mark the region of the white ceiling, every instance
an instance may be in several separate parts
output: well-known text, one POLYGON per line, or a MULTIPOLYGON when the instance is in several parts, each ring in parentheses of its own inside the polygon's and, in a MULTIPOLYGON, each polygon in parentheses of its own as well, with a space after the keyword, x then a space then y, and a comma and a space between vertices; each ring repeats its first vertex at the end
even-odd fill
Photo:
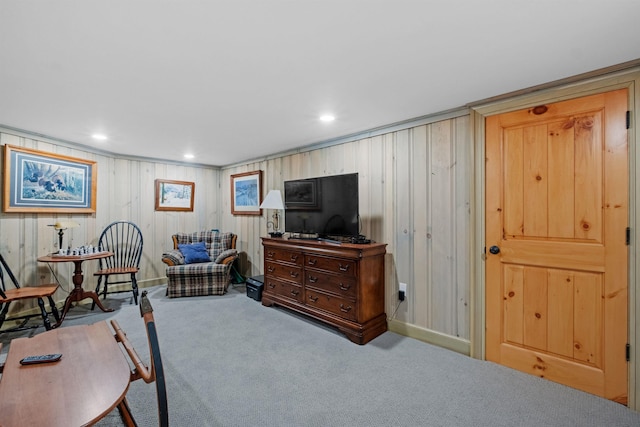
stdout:
POLYGON ((120 154, 181 161, 186 151, 196 154, 193 163, 223 166, 462 106, 467 103, 640 58, 640 0, 414 0, 208 0, 90 0, 64 1, 0 0, 0 125, 120 154), (326 125, 317 119, 324 112, 332 112, 337 120, 326 125), (107 142, 96 143, 89 136, 99 131, 110 136, 107 142))

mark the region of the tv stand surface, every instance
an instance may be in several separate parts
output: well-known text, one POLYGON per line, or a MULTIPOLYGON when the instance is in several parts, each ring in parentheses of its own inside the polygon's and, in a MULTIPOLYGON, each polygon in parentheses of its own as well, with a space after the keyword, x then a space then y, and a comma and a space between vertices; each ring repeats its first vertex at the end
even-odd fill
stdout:
POLYGON ((342 242, 341 241, 328 238, 317 238, 317 241, 329 243, 336 244, 342 244, 342 242))
POLYGON ((275 239, 266 237, 261 240, 264 248, 264 285, 262 304, 266 306, 277 305, 285 307, 336 327, 352 341, 358 344, 365 344, 387 330, 386 315, 384 311, 384 259, 386 251, 386 244, 377 243, 365 244, 342 243, 338 245, 321 241, 281 238, 275 239))

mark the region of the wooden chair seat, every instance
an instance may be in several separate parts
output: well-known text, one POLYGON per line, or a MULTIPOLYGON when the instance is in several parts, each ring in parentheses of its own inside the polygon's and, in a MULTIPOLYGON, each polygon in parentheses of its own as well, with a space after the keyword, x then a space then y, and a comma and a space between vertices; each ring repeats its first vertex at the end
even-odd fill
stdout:
MULTIPOLYGON (((0 253, 0 329, 7 318, 10 306, 13 301, 28 299, 35 299, 38 305, 45 329, 48 330, 52 329, 44 303, 44 297, 48 300, 51 310, 57 322, 60 322, 60 317, 52 296, 58 288, 58 284, 52 284, 28 286, 21 287, 17 279, 2 255, 0 253), (9 282, 13 284, 13 287, 6 286, 9 282), (7 280, 4 279, 6 274, 7 280)), ((20 326, 0 331, 7 332, 33 328, 25 326, 30 316, 26 316, 14 317, 10 320, 16 320, 25 319, 20 326)))
POLYGON ((94 272, 94 276, 109 275, 124 274, 128 274, 137 273, 140 269, 136 267, 120 267, 118 268, 110 268, 104 269, 94 272))
POLYGON ((6 299, 0 296, 0 303, 3 303, 18 300, 24 299, 28 299, 48 297, 54 294, 58 287, 58 284, 48 284, 48 285, 10 289, 5 290, 6 299))
MULTIPOLYGON (((112 256, 99 259, 99 268, 94 274, 98 279, 96 289, 96 293, 106 299, 109 285, 122 284, 130 284, 134 303, 138 305, 138 288, 136 274, 138 273, 143 249, 143 234, 137 225, 129 221, 115 221, 108 225, 101 234, 97 246, 102 250, 112 252, 112 256)), ((126 290, 116 290, 115 292, 122 292, 126 290)), ((95 300, 92 306, 92 311, 95 306, 95 300)))

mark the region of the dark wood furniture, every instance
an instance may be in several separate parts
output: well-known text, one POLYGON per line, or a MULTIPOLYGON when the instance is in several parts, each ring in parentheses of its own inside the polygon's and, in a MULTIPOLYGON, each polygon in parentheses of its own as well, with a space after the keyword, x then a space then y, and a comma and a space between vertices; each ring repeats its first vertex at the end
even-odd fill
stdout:
POLYGON ((336 244, 322 241, 264 237, 262 241, 264 249, 264 287, 261 304, 268 306, 275 304, 300 312, 337 328, 356 344, 365 344, 388 329, 384 309, 384 262, 386 244, 375 243, 369 244, 352 244, 348 243, 336 244))
POLYGON ((0 425, 4 427, 36 426, 63 427, 91 425, 116 408, 124 398, 130 383, 130 368, 126 358, 105 321, 90 325, 74 326, 47 331, 30 338, 18 338, 11 341, 0 384, 0 425), (23 366, 19 362, 24 356, 61 353, 61 361, 43 364, 23 366))
MULTIPOLYGON (((157 395, 158 407, 158 418, 160 427, 169 427, 168 406, 165 379, 158 338, 152 307, 147 296, 147 291, 143 291, 140 302, 140 313, 143 318, 147 332, 150 354, 150 368, 142 362, 135 349, 116 320, 111 320, 111 324, 115 331, 115 337, 117 341, 121 343, 132 361, 134 367, 131 373, 131 381, 141 379, 147 383, 155 382, 157 395)), ((127 398, 123 398, 118 407, 126 426, 131 427, 137 426, 126 399, 127 398)))
MULTIPOLYGON (((52 312, 58 323, 61 320, 52 295, 58 290, 58 284, 49 284, 37 286, 29 286, 21 287, 18 281, 2 255, 0 253, 0 328, 7 318, 9 307, 12 302, 27 299, 36 299, 41 312, 44 326, 47 331, 53 328, 48 317, 43 298, 47 298, 52 312), (11 281, 13 288, 6 287, 7 281, 11 281)), ((30 328, 24 326, 28 320, 28 316, 22 316, 15 319, 25 319, 21 325, 2 331, 7 332, 30 328)))
MULTIPOLYGON (((98 295, 102 292, 104 300, 108 292, 108 284, 131 284, 131 287, 134 303, 138 304, 138 288, 136 275, 139 271, 139 267, 143 250, 143 234, 137 225, 129 221, 115 221, 108 225, 102 232, 99 238, 98 247, 104 251, 113 252, 112 256, 99 259, 99 270, 93 274, 98 277, 97 285, 95 290, 98 295), (113 275, 117 279, 109 282, 113 275)), ((92 311, 96 306, 95 302, 92 305, 92 311)), ((125 291, 115 291, 115 293, 125 291)))
POLYGON ((70 308, 72 302, 78 302, 90 297, 100 309, 105 312, 111 312, 114 310, 105 308, 99 300, 97 293, 93 291, 87 291, 83 289, 82 285, 84 277, 82 270, 82 263, 87 260, 94 260, 109 257, 113 255, 111 252, 106 251, 98 253, 79 256, 68 256, 48 255, 37 258, 39 262, 51 263, 66 262, 73 262, 75 266, 73 280, 74 288, 66 298, 62 313, 58 322, 53 327, 57 327, 61 324, 70 308))

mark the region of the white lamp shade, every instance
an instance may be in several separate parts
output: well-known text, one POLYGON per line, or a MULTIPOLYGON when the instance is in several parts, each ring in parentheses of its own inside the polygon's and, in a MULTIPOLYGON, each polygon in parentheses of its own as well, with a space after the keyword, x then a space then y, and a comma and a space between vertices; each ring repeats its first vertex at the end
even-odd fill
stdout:
POLYGON ((57 222, 53 225, 56 230, 72 228, 78 227, 81 225, 80 224, 74 221, 70 220, 68 221, 61 221, 57 222))
POLYGON ((260 206, 260 208, 265 209, 284 209, 284 205, 282 199, 280 190, 270 190, 260 206))

